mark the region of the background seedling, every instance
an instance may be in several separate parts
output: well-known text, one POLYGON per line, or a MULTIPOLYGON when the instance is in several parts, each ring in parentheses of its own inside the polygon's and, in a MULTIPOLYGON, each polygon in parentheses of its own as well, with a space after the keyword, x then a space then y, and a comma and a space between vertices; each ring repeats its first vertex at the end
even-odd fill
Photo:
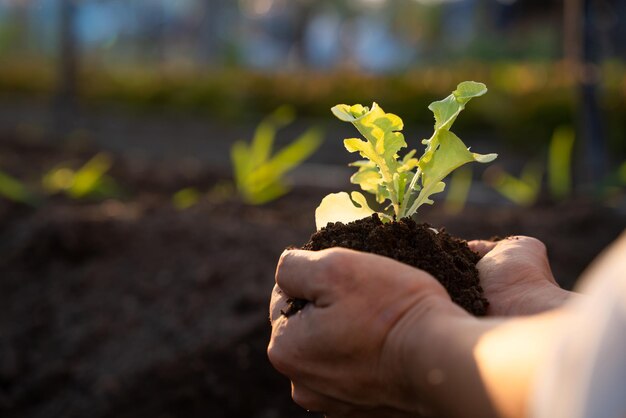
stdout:
POLYGON ((53 194, 62 193, 73 199, 79 199, 93 197, 111 197, 119 195, 119 188, 114 180, 106 174, 110 169, 112 165, 112 160, 110 156, 105 153, 99 153, 77 170, 72 169, 66 163, 54 168, 45 174, 42 179, 42 185, 45 192, 49 194, 53 194))
POLYGON ((543 174, 543 165, 535 161, 531 161, 524 166, 519 177, 514 176, 500 167, 493 167, 485 172, 484 178, 487 183, 503 196, 514 203, 520 206, 531 206, 536 203, 540 193, 543 174))
POLYGON ((551 196, 556 200, 561 200, 572 194, 572 174, 571 170, 572 164, 572 153, 575 140, 575 131, 570 127, 559 127, 554 133, 551 140, 548 155, 548 186, 551 196))
POLYGON ((572 195, 572 155, 575 139, 574 129, 564 126, 558 128, 553 134, 548 148, 547 159, 547 166, 538 160, 528 162, 523 168, 518 178, 499 167, 493 167, 486 171, 484 178, 486 182, 503 196, 520 206, 531 206, 536 203, 540 195, 545 168, 547 168, 547 185, 551 198, 555 201, 560 201, 572 195))
POLYGON ((240 141, 236 142, 231 149, 231 156, 237 192, 246 203, 254 205, 263 204, 282 196, 290 190, 285 178, 286 174, 298 166, 315 152, 322 143, 322 132, 316 128, 312 128, 306 131, 292 142, 272 156, 272 151, 277 131, 292 122, 294 118, 294 111, 288 107, 281 107, 260 123, 250 144, 240 141))
POLYGON ((453 214, 461 213, 465 206, 472 183, 473 171, 470 166, 464 166, 453 172, 450 178, 450 186, 445 201, 445 209, 448 213, 453 214))
POLYGON ((201 193, 197 189, 193 187, 189 187, 181 189, 172 196, 172 203, 176 209, 181 210, 187 209, 197 204, 201 197, 201 193))
POLYGON ((24 183, 5 173, 0 170, 0 196, 12 201, 22 203, 31 206, 36 206, 39 200, 37 196, 28 189, 24 183))

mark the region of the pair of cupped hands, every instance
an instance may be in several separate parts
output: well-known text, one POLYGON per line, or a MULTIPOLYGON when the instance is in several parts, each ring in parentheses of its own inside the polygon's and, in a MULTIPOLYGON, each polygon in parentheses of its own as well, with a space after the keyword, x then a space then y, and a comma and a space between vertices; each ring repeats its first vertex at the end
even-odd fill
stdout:
POLYGON ((469 246, 483 257, 477 265, 485 295, 490 303, 487 317, 475 318, 454 304, 441 284, 428 273, 385 257, 338 248, 316 252, 289 250, 283 253, 278 264, 270 305, 272 335, 267 355, 275 368, 291 380, 293 401, 306 409, 323 413, 328 417, 405 417, 416 416, 477 417, 520 417, 526 414, 529 391, 542 347, 558 325, 554 314, 570 295, 558 286, 551 272, 545 245, 534 238, 518 236, 498 241, 470 241, 469 246), (288 317, 280 314, 286 307, 288 298, 301 298, 310 301, 299 313, 288 317))

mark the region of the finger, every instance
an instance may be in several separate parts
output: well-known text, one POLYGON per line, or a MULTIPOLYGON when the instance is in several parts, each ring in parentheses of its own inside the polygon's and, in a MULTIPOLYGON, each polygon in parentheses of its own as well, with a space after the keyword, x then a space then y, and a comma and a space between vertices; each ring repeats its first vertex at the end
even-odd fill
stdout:
POLYGON ((514 251, 519 254, 520 252, 526 255, 531 255, 537 257, 547 257, 547 252, 545 244, 541 241, 535 238, 527 236, 520 235, 518 236, 510 236, 502 240, 496 242, 496 246, 500 252, 515 250, 514 251))
POLYGON ((325 415, 325 418, 378 418, 382 417, 389 418, 405 418, 414 417, 415 414, 385 407, 379 407, 368 405, 360 405, 349 403, 327 395, 322 394, 300 383, 292 383, 292 397, 295 403, 308 410, 308 411, 317 412, 325 415))
POLYGON ((287 308, 288 305, 287 300, 288 298, 280 288, 278 285, 275 285, 272 291, 269 310, 270 320, 273 324, 281 315, 281 311, 287 308))
POLYGON ((309 388, 303 384, 292 382, 291 387, 292 391, 291 395, 295 403, 310 412, 315 412, 329 416, 347 416, 354 409, 348 404, 320 393, 309 388))
POLYGON ((330 293, 332 289, 332 280, 327 279, 335 274, 328 267, 336 263, 329 259, 328 254, 333 251, 332 249, 314 252, 302 250, 287 250, 282 254, 277 266, 276 275, 276 283, 288 297, 304 299, 313 302, 330 293))
POLYGON ((498 245, 498 241, 476 240, 468 241, 468 245, 471 250, 475 252, 480 256, 483 257, 498 245))

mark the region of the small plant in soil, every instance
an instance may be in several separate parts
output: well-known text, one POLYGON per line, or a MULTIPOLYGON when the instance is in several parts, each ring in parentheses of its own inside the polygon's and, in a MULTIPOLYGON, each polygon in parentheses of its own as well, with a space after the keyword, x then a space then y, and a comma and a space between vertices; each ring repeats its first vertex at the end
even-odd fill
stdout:
POLYGON ((317 150, 322 142, 323 136, 320 130, 312 127, 272 156, 272 151, 277 131, 281 128, 291 123, 295 117, 293 110, 283 105, 263 120, 257 128, 252 141, 248 144, 242 141, 235 142, 231 149, 231 158, 237 191, 245 203, 253 205, 262 205, 278 198, 287 193, 290 189, 285 179, 286 174, 297 167, 317 150))
MULTIPOLYGON (((400 156, 399 152, 408 146, 401 131, 404 123, 397 115, 385 112, 375 102, 371 108, 360 105, 338 105, 332 108, 334 115, 343 121, 352 123, 365 139, 351 138, 344 140, 344 145, 349 152, 358 153, 363 159, 352 164, 358 170, 351 178, 351 182, 360 186, 361 190, 372 194, 380 209, 374 211, 362 193, 354 191, 349 195, 345 192, 330 194, 323 199, 315 214, 317 231, 302 248, 315 251, 333 247, 343 247, 383 255, 411 265, 431 273, 447 290, 453 301, 475 315, 485 315, 488 304, 480 287, 476 265, 480 257, 469 249, 466 242, 412 219, 423 204, 433 205, 432 196, 445 190, 444 178, 456 169, 470 162, 486 163, 495 160, 496 154, 483 155, 471 152, 461 139, 450 130, 454 122, 469 101, 486 93, 487 87, 481 83, 467 81, 459 84, 449 96, 428 106, 435 118, 434 134, 421 142, 426 147, 420 158, 416 157, 417 151, 413 149, 400 156)), ((301 309, 307 301, 293 299, 283 313, 288 316, 301 309)))

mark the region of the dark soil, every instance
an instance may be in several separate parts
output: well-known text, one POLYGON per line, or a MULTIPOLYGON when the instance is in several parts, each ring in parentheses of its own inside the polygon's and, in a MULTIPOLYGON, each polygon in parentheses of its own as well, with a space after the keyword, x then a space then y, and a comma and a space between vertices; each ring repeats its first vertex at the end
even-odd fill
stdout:
MULTIPOLYGON (((317 251, 334 247, 342 247, 385 256, 429 272, 445 287, 453 301, 475 316, 482 316, 486 314, 488 302, 483 295, 483 291, 480 285, 476 265, 480 258, 477 254, 470 250, 465 241, 451 236, 442 230, 438 231, 427 224, 418 224, 408 217, 395 222, 383 223, 375 213, 371 217, 346 224, 340 223, 332 223, 313 234, 309 242, 304 245, 302 249, 317 251)), ((297 300, 293 300, 285 315, 289 315, 304 305, 297 300)))
MULTIPOLYGON (((192 185, 206 193, 224 176, 186 161, 158 162, 116 155, 111 174, 125 190, 125 196, 98 201, 75 201, 62 197, 47 198, 43 207, 30 208, 0 199, 0 416, 4 418, 83 417, 97 418, 130 417, 293 418, 313 416, 291 402, 289 381, 275 372, 267 361, 266 348, 269 337, 268 306, 277 259, 285 247, 305 242, 314 228, 314 209, 328 190, 297 188, 288 196, 263 207, 251 207, 207 193, 195 207, 182 211, 172 208, 171 197, 176 190, 192 185)), ((523 234, 537 237, 546 243, 554 272, 562 285, 570 288, 586 265, 626 227, 626 217, 617 212, 586 201, 572 201, 560 205, 526 209, 494 206, 469 206, 461 216, 449 216, 436 206, 421 213, 421 221, 446 228, 449 233, 467 239, 523 234)), ((0 168, 34 186, 40 184, 40 174, 64 161, 84 162, 98 150, 61 148, 40 144, 22 144, 0 138, 0 168)))

